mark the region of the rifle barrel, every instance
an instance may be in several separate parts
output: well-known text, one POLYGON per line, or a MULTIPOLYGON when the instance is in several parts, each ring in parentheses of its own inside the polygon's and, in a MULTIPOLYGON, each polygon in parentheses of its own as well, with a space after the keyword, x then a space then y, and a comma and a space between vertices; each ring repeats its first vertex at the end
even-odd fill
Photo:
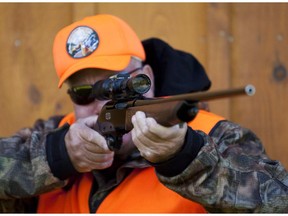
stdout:
POLYGON ((191 93, 183 94, 172 96, 154 98, 150 99, 148 98, 144 100, 136 100, 134 104, 134 106, 140 106, 144 105, 153 104, 165 103, 171 101, 189 100, 192 101, 201 101, 217 99, 222 98, 235 96, 246 95, 250 96, 254 95, 256 91, 254 86, 250 84, 243 87, 231 89, 214 91, 210 92, 203 92, 191 93))

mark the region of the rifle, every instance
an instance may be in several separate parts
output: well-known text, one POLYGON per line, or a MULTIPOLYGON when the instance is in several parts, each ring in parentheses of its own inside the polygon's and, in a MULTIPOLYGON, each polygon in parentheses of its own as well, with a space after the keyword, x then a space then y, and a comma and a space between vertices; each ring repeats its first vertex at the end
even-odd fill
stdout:
POLYGON ((132 116, 138 111, 143 111, 146 115, 146 117, 152 117, 160 124, 167 127, 180 123, 192 121, 197 114, 199 109, 197 105, 199 101, 213 100, 228 97, 243 95, 253 96, 255 92, 255 87, 252 85, 248 85, 238 88, 208 92, 204 92, 190 93, 164 97, 147 98, 143 96, 151 88, 151 80, 144 74, 140 74, 134 77, 129 74, 118 73, 120 74, 112 76, 107 79, 96 82, 93 86, 92 95, 99 100, 110 100, 103 106, 94 129, 104 136, 107 142, 108 147, 112 150, 116 150, 121 148, 122 140, 122 136, 133 128, 131 120, 132 116))

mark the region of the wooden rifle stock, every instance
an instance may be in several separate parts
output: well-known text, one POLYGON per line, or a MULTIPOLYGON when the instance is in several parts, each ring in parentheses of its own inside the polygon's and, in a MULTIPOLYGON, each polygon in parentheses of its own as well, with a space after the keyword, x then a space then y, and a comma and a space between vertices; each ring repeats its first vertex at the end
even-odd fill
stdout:
POLYGON ((125 127, 127 131, 131 130, 133 127, 131 121, 132 116, 138 111, 142 111, 145 112, 147 117, 152 117, 160 124, 164 126, 172 126, 178 123, 191 121, 197 113, 197 102, 218 99, 222 98, 236 96, 245 95, 252 96, 255 92, 255 87, 252 85, 248 85, 244 87, 232 89, 215 91, 211 92, 201 92, 184 94, 166 97, 160 98, 141 100, 136 100, 132 106, 127 109, 125 127))

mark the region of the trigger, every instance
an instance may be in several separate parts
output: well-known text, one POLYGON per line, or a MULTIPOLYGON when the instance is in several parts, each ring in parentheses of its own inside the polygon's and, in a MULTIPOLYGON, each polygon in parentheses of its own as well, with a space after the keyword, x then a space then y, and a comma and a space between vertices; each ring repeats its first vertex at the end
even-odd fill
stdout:
POLYGON ((110 136, 112 135, 108 135, 105 137, 107 144, 108 148, 112 151, 119 150, 121 148, 122 142, 122 138, 116 137, 110 136))

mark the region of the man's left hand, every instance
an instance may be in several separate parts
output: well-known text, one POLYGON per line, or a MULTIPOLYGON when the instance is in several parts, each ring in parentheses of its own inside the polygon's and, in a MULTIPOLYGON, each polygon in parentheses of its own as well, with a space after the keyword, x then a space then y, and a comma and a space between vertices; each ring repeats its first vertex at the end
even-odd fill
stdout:
POLYGON ((142 156, 149 161, 153 163, 157 163, 165 161, 173 157, 181 148, 184 142, 185 137, 187 130, 187 123, 183 123, 180 128, 179 124, 169 127, 165 127, 157 123, 155 119, 150 117, 146 118, 145 113, 138 111, 132 118, 132 123, 134 127, 131 132, 133 141, 136 146, 139 150, 142 156))

